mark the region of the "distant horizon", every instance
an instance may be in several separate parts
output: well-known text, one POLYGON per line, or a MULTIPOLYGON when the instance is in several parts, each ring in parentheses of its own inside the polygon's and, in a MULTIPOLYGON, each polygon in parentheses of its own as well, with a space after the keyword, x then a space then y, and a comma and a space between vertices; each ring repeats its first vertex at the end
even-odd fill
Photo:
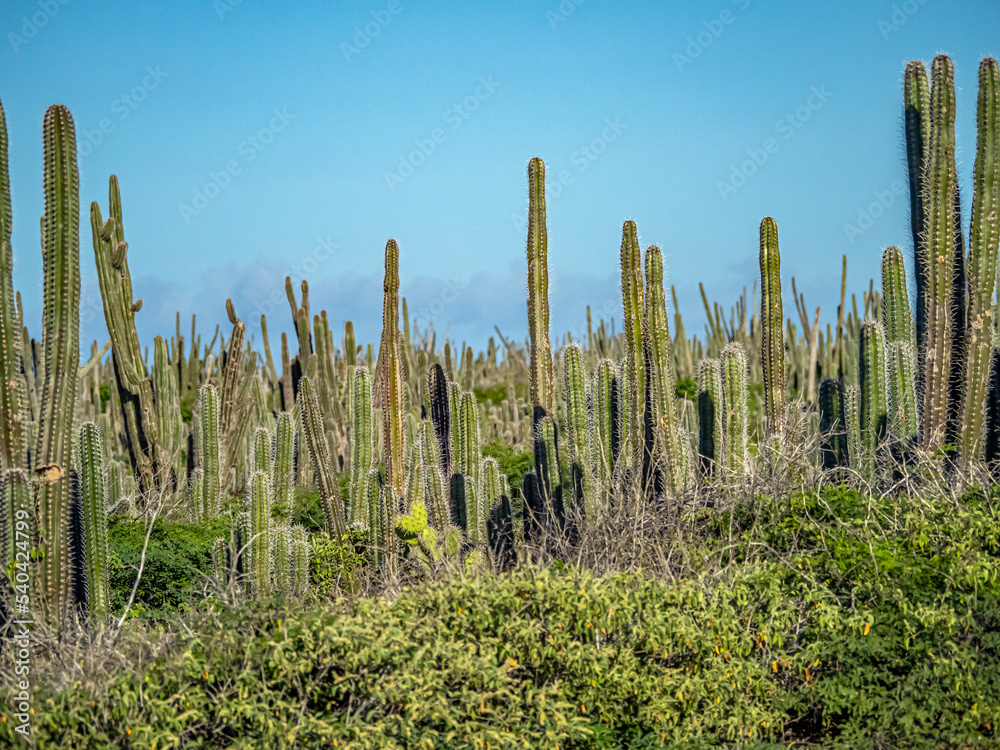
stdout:
POLYGON ((0 11, 0 91, 9 133, 16 287, 21 293, 30 334, 41 332, 41 119, 49 103, 62 102, 74 113, 81 178, 81 360, 107 340, 90 239, 89 203, 96 199, 106 216, 108 176, 120 179, 134 295, 145 303, 135 319, 143 347, 174 332, 176 311, 186 338, 193 313, 205 343, 219 323, 226 329, 225 299, 231 297, 256 346, 261 344, 259 315, 266 314, 273 350, 285 331, 294 342, 284 278, 309 282, 311 310, 327 310, 339 349, 345 319, 354 321, 358 343, 377 344, 381 327, 383 251, 390 236, 399 242, 401 287, 412 322, 480 351, 497 326, 510 341, 525 341, 527 162, 537 155, 547 163, 551 338, 586 335, 586 306, 620 330, 619 251, 623 221, 636 220, 643 248, 656 243, 665 254, 667 300, 675 283, 687 334, 704 339, 705 318, 697 284, 726 310, 757 280, 757 229, 764 216, 774 216, 779 230, 786 316, 797 322, 791 278, 824 325, 836 317, 842 254, 848 257, 848 293, 862 297, 887 245, 898 245, 912 267, 905 166, 902 156, 902 71, 907 61, 950 53, 956 68, 958 161, 966 232, 970 208, 977 63, 997 50, 1000 4, 984 0, 943 7, 921 0, 842 4, 821 9, 733 0, 669 7, 645 1, 627 9, 598 0, 520 1, 501 7, 420 7, 403 0, 383 0, 347 8, 305 3, 279 8, 248 0, 146 4, 144 8, 63 0, 8 2, 0 11))

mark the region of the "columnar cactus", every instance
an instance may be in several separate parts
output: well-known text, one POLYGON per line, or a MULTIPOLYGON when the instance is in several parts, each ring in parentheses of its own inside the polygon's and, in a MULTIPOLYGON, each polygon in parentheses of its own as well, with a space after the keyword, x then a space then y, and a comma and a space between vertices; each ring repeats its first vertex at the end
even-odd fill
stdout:
POLYGON ((330 454, 317 395, 309 378, 304 375, 300 380, 300 392, 302 424, 309 453, 310 462, 315 472, 328 533, 332 540, 341 541, 348 533, 346 515, 330 454))
POLYGON ((381 557, 379 567, 387 576, 392 577, 396 574, 399 548, 396 530, 398 512, 400 501, 400 496, 392 484, 386 483, 381 489, 379 504, 378 535, 378 545, 381 557))
POLYGON ((372 381, 367 368, 357 366, 353 372, 351 384, 351 402, 350 406, 351 426, 350 522, 354 525, 364 526, 366 502, 364 483, 368 472, 374 463, 374 452, 376 436, 372 398, 372 381))
POLYGON ((294 562, 294 552, 292 530, 286 525, 282 524, 274 527, 272 531, 273 543, 273 559, 272 563, 273 577, 273 588, 280 595, 286 597, 291 595, 294 584, 293 576, 294 562))
POLYGON ((310 579, 309 562, 310 556, 309 533, 305 528, 296 525, 291 528, 293 564, 292 568, 293 584, 292 588, 295 596, 303 596, 308 588, 310 579))
POLYGON ((294 464, 298 431, 298 421, 292 412, 280 412, 277 417, 274 434, 272 488, 275 517, 286 524, 290 523, 294 507, 295 468, 294 464))
POLYGON ((997 321, 993 320, 992 300, 998 265, 998 246, 1000 242, 1000 121, 1000 74, 996 60, 988 57, 980 63, 977 120, 978 127, 977 150, 974 167, 974 193, 969 240, 968 275, 969 299, 966 346, 964 414, 962 420, 960 455, 963 468, 967 469, 985 457, 985 416, 990 374, 992 344, 997 321))
POLYGON ((888 343, 905 342, 915 346, 916 342, 913 317, 909 304, 903 255, 897 246, 888 246, 883 253, 881 272, 882 278, 882 316, 888 343))
POLYGON ((690 447, 678 417, 675 396, 676 383, 672 343, 666 311, 663 281, 663 261, 660 249, 654 244, 647 249, 645 261, 646 283, 644 345, 646 364, 647 407, 651 410, 644 419, 653 428, 652 465, 662 474, 666 489, 672 493, 678 493, 688 487, 693 479, 693 468, 690 447))
POLYGON ((760 315, 762 326, 761 355, 764 383, 766 426, 768 438, 779 439, 784 435, 786 416, 785 372, 783 327, 784 321, 782 306, 780 271, 780 258, 776 223, 772 217, 765 217, 760 226, 760 253, 761 299, 760 315))
POLYGON ((546 212, 545 197, 545 166, 541 159, 536 157, 529 162, 528 169, 529 197, 527 251, 528 273, 528 316, 531 347, 530 360, 530 393, 533 406, 542 406, 547 413, 553 410, 554 390, 553 368, 549 332, 546 212))
POLYGON ((636 226, 633 221, 626 221, 623 226, 621 254, 624 342, 625 346, 625 360, 623 369, 625 412, 624 419, 626 454, 633 453, 637 462, 641 462, 640 450, 643 444, 643 427, 642 416, 644 409, 645 382, 646 374, 643 335, 645 321, 642 261, 636 226))
POLYGON ((747 354, 739 342, 731 342, 724 347, 720 356, 720 367, 722 382, 723 429, 724 437, 723 464, 725 477, 730 480, 741 480, 746 473, 749 461, 748 442, 748 426, 749 398, 747 382, 748 376, 747 354))
POLYGON ((819 428, 822 440, 822 467, 829 470, 848 465, 848 456, 847 437, 844 416, 843 385, 839 379, 827 378, 821 382, 819 392, 820 421, 819 428))
MULTIPOLYGON (((590 443, 590 454, 593 472, 602 493, 609 492, 617 468, 623 435, 622 427, 624 410, 620 383, 614 362, 605 358, 598 362, 593 381, 593 414, 591 422, 590 443)), ((594 499, 598 493, 596 489, 588 495, 594 499)), ((588 507, 588 518, 593 517, 588 507)))
POLYGON ((441 444, 438 439, 435 426, 430 420, 422 420, 420 427, 420 436, 419 443, 424 502, 428 512, 430 525, 440 533, 447 529, 450 514, 447 499, 447 493, 444 476, 441 469, 440 450, 441 444))
POLYGON ((919 434, 919 424, 915 385, 915 356, 912 343, 894 340, 888 347, 889 387, 889 434, 892 441, 901 445, 905 445, 919 434))
POLYGON ((876 456, 883 443, 888 436, 888 392, 885 332, 881 324, 875 321, 869 321, 862 325, 859 362, 859 375, 861 391, 860 414, 860 427, 864 468, 870 471, 873 467, 876 456))
POLYGON ((926 217, 924 187, 927 154, 931 139, 931 98, 925 67, 920 61, 911 61, 906 67, 904 74, 904 114, 905 138, 910 204, 911 233, 914 251, 913 255, 916 284, 916 318, 915 331, 918 360, 923 363, 928 286, 927 243, 925 233, 926 217))
POLYGON ((923 370, 922 445, 927 450, 935 450, 943 445, 949 412, 949 385, 952 350, 952 311, 955 264, 954 249, 958 218, 956 214, 957 175, 955 165, 955 107, 954 74, 952 63, 945 55, 938 55, 932 64, 931 125, 922 196, 925 213, 926 261, 923 267, 926 273, 925 316, 923 358, 920 364, 923 370))
MULTIPOLYGON (((0 470, 19 468, 26 466, 26 450, 24 424, 27 420, 26 402, 21 371, 21 348, 22 326, 16 309, 12 275, 13 255, 11 243, 12 219, 8 161, 8 139, 4 111, 0 103, 0 470)), ((12 517, 0 517, 0 524, 12 525, 14 521, 12 517)))
POLYGON ((79 266, 79 184, 74 123, 68 109, 61 105, 52 105, 46 113, 43 126, 45 161, 44 175, 45 211, 42 223, 44 272, 43 359, 39 431, 35 455, 35 473, 38 479, 37 500, 38 524, 42 561, 37 570, 44 616, 53 626, 59 626, 68 612, 71 588, 69 568, 68 510, 70 497, 70 476, 79 354, 80 271, 79 266))
POLYGON ((271 590, 272 556, 272 531, 270 477, 266 472, 259 471, 253 473, 248 484, 246 507, 244 537, 246 546, 245 559, 251 591, 259 598, 267 597, 271 590))
POLYGON ((112 358, 132 469, 139 482, 140 493, 144 496, 159 489, 168 476, 163 470, 169 460, 161 446, 158 413, 154 400, 153 385, 148 375, 135 324, 135 314, 141 309, 142 299, 133 301, 132 286, 127 257, 129 247, 124 236, 121 197, 117 176, 111 175, 109 182, 109 218, 104 222, 98 202, 92 202, 90 215, 96 266, 106 323, 112 345, 112 358))
POLYGON ((845 386, 843 393, 844 419, 847 435, 848 458, 850 467, 855 470, 861 470, 863 462, 863 455, 861 421, 861 388, 855 385, 845 386))
POLYGON ((105 617, 110 611, 108 575, 109 571, 106 473, 102 438, 99 425, 88 421, 81 427, 79 441, 81 498, 84 517, 84 534, 86 545, 86 557, 89 613, 92 618, 105 617))
POLYGON ((428 387, 431 418, 438 443, 438 451, 440 463, 440 469, 444 476, 450 476, 453 470, 453 457, 451 434, 452 428, 452 414, 448 386, 448 382, 441 364, 435 363, 428 368, 428 387))
POLYGON ((196 433, 199 467, 202 471, 199 495, 195 495, 195 499, 197 514, 200 519, 212 519, 220 514, 222 503, 222 481, 219 392, 214 384, 208 384, 199 389, 199 401, 197 409, 198 421, 198 429, 196 433))
POLYGON ((478 407, 474 394, 470 392, 462 393, 460 401, 460 460, 456 465, 456 470, 473 481, 475 487, 479 487, 481 480, 481 456, 478 407))
MULTIPOLYGON (((587 396, 584 386, 584 371, 583 352, 577 344, 568 344, 563 351, 563 396, 566 412, 566 449, 572 477, 580 477, 580 481, 574 481, 572 498, 575 505, 582 505, 588 493, 587 488, 591 463, 588 453, 588 419, 587 396)), ((487 501, 491 503, 496 498, 491 498, 487 501)))
POLYGON ((389 239, 386 245, 384 289, 383 326, 379 357, 380 371, 377 378, 383 415, 384 433, 384 457, 386 468, 386 483, 394 488, 398 497, 403 494, 405 479, 405 457, 406 453, 404 423, 406 383, 403 374, 402 354, 400 348, 398 293, 399 289, 399 251, 395 239, 389 239))
POLYGON ((724 465, 725 441, 722 375, 719 360, 708 358, 698 361, 698 411, 699 433, 699 452, 702 472, 707 475, 713 474, 715 465, 724 465))

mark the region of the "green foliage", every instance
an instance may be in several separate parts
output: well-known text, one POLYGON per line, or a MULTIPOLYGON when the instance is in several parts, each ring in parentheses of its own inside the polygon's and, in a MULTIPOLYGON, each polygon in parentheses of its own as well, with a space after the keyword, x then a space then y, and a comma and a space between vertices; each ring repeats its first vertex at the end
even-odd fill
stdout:
POLYGON ((330 602, 306 609, 256 603, 202 618, 151 662, 115 673, 97 695, 74 683, 57 691, 42 685, 37 696, 48 721, 38 726, 39 741, 52 746, 104 747, 131 733, 132 742, 207 746, 224 736, 271 747, 295 741, 303 746, 398 747, 454 747, 475 739, 483 747, 687 747, 994 747, 1000 710, 1000 529, 995 496, 929 505, 905 497, 889 503, 845 489, 830 488, 780 501, 760 498, 706 519, 705 561, 737 558, 743 566, 720 581, 713 572, 670 583, 627 572, 598 578, 569 565, 517 570, 502 578, 457 577, 403 592, 397 599, 330 602))
MULTIPOLYGON (((195 524, 171 522, 157 519, 152 530, 135 602, 143 609, 145 618, 158 621, 164 619, 184 605, 189 605, 202 599, 202 585, 213 576, 212 550, 215 539, 222 538, 229 542, 230 522, 227 515, 195 524)), ((109 520, 108 538, 110 554, 110 610, 112 615, 120 616, 134 584, 143 549, 147 526, 142 521, 115 515, 109 520)))
POLYGON ((325 599, 339 594, 345 590, 351 590, 357 574, 366 564, 365 552, 368 544, 367 532, 363 530, 353 530, 339 544, 323 534, 317 533, 309 535, 309 574, 310 590, 325 599))
POLYGON ((482 450, 483 457, 492 457, 496 459, 502 472, 508 477, 510 487, 519 489, 523 484, 524 476, 534 468, 534 453, 530 450, 519 450, 515 447, 507 445, 499 440, 493 440, 483 445, 482 450))

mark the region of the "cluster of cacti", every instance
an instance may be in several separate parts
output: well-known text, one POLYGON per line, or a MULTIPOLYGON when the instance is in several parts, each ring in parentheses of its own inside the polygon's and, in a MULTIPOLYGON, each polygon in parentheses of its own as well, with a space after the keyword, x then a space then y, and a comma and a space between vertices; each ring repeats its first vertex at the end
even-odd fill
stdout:
POLYGON ((797 319, 785 318, 776 221, 766 216, 759 227, 760 282, 728 309, 701 296, 707 320, 703 335, 685 324, 672 286, 673 328, 667 304, 663 253, 655 244, 642 251, 635 222, 624 222, 620 251, 622 327, 593 320, 588 306, 586 334, 550 338, 544 162, 528 163, 527 296, 528 343, 518 346, 497 329, 484 352, 466 342, 440 340, 432 325, 412 321, 399 289, 399 248, 393 239, 386 244, 382 335, 377 347, 358 342, 348 320, 338 350, 326 310, 311 313, 308 283, 285 282, 296 342, 282 333, 279 357, 272 356, 266 318, 261 316, 261 352, 255 352, 231 301, 225 300, 231 331, 216 330, 207 344, 195 330, 154 337, 152 356, 140 346, 118 181, 111 176, 107 220, 96 203, 90 208, 95 259, 110 341, 80 364, 78 188, 73 121, 65 107, 51 107, 45 119, 44 315, 40 342, 30 337, 13 284, 7 134, 0 107, 0 479, 3 502, 0 547, 6 568, 15 571, 17 518, 30 515, 32 546, 41 548, 32 599, 53 624, 75 611, 108 616, 106 515, 151 516, 167 506, 193 523, 231 516, 235 538, 216 550, 221 579, 243 579, 252 595, 302 593, 308 580, 309 535, 292 523, 297 487, 318 490, 328 537, 345 546, 365 535, 371 563, 390 577, 409 559, 500 570, 577 540, 617 504, 667 499, 675 510, 704 484, 734 492, 759 470, 770 476, 808 442, 807 425, 818 422, 820 450, 807 458, 837 481, 891 479, 925 452, 954 446, 947 476, 965 482, 985 466, 1000 470, 1000 343, 994 299, 1000 232, 1000 75, 992 58, 980 63, 972 212, 967 248, 961 227, 954 131, 955 92, 951 61, 939 55, 928 77, 921 63, 908 64, 904 76, 905 131, 916 291, 911 312, 902 250, 890 245, 882 255, 881 284, 848 299, 844 257, 837 320, 822 327, 790 279, 797 319), (482 454, 493 440, 530 453, 534 466, 514 492, 497 461, 482 454))

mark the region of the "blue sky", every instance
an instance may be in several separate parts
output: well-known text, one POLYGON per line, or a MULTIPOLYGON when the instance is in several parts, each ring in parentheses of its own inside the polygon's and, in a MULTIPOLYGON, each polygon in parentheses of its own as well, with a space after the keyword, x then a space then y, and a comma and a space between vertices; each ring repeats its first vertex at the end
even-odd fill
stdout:
POLYGON ((636 220, 643 245, 660 244, 690 335, 704 326, 697 282, 727 308, 757 276, 758 225, 765 215, 775 216, 779 229, 786 313, 796 317, 789 287, 793 275, 810 308, 822 306, 824 320, 834 319, 842 253, 848 256, 849 288, 861 296, 887 244, 910 246, 901 144, 901 77, 905 62, 947 52, 955 62, 958 89, 957 140, 967 218, 975 143, 976 72, 980 58, 1000 54, 1000 4, 994 0, 812 3, 753 0, 630 3, 569 0, 447 3, 404 0, 347 3, 184 0, 119 4, 98 0, 5 0, 0 10, 0 90, 10 134, 16 288, 22 291, 29 330, 40 331, 41 120, 48 104, 63 102, 75 116, 81 167, 82 339, 106 341, 90 238, 88 203, 98 199, 106 216, 108 176, 119 176, 135 295, 145 301, 136 323, 143 342, 172 331, 177 309, 187 330, 193 312, 206 332, 226 319, 224 301, 230 296, 253 334, 264 311, 272 334, 291 329, 283 277, 308 278, 313 312, 325 309, 336 326, 351 318, 363 342, 379 339, 384 245, 393 236, 401 247, 401 290, 413 319, 433 318, 438 332, 481 348, 496 324, 508 337, 525 337, 526 165, 534 155, 547 161, 550 297, 552 337, 584 327, 586 304, 620 319, 618 254, 623 220, 636 220))

